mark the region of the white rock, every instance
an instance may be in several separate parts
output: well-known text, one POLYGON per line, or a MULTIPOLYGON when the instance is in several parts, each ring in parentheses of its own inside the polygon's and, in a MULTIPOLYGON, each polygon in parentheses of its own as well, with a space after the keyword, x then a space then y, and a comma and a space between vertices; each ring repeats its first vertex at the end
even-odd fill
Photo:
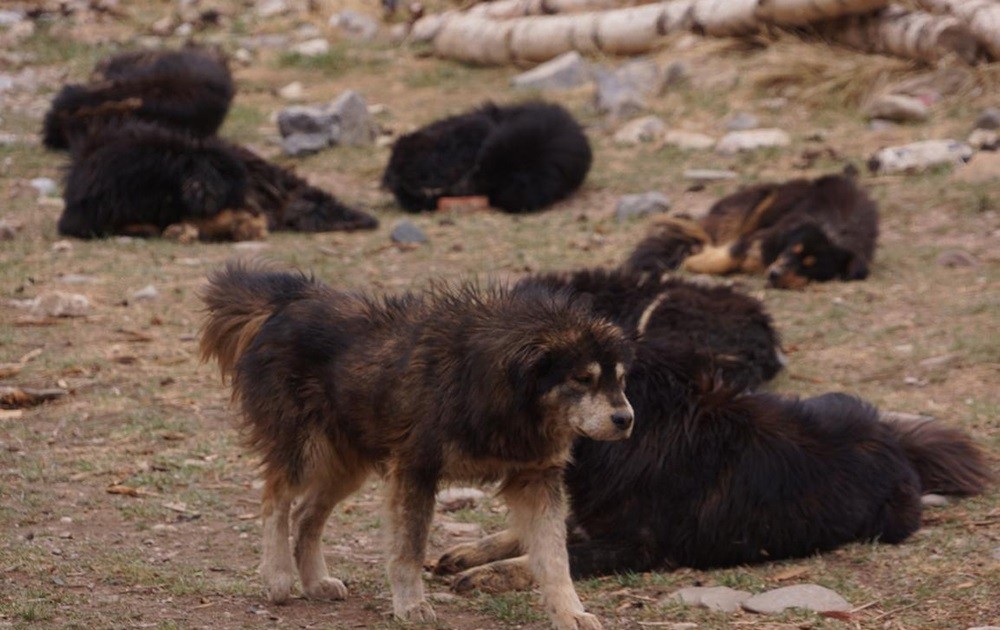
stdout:
POLYGON ((704 134, 675 129, 669 130, 664 134, 663 139, 665 144, 687 150, 703 150, 711 148, 717 142, 714 138, 704 134))
POLYGON ((325 38, 315 38, 296 44, 292 48, 293 52, 305 57, 315 57, 327 54, 330 50, 330 44, 325 38))
POLYGON ((563 54, 528 71, 514 77, 511 81, 512 87, 545 90, 553 90, 568 89, 580 86, 591 80, 592 70, 590 66, 577 51, 571 51, 563 54))
POLYGON ((868 161, 868 167, 872 172, 885 173, 918 173, 933 167, 943 165, 957 165, 968 161, 975 151, 969 145, 955 140, 931 140, 880 149, 868 161))
POLYGON ((943 507, 948 505, 948 501, 947 497, 937 494, 924 494, 921 498, 921 505, 925 507, 943 507))
POLYGON ((646 116, 628 122, 617 131, 614 136, 614 141, 619 144, 628 145, 634 145, 647 142, 651 142, 661 137, 666 129, 666 126, 662 119, 656 116, 646 116))
POLYGON ((742 603, 753 595, 750 592, 732 589, 728 587, 690 587, 679 590, 668 596, 667 600, 678 600, 688 605, 705 607, 710 610, 729 613, 738 611, 742 603))
POLYGON ((278 96, 285 100, 294 101, 302 100, 305 92, 303 84, 299 81, 295 81, 282 87, 278 91, 278 96))
POLYGON ((466 508, 473 507, 486 496, 484 492, 476 488, 464 487, 458 487, 454 488, 447 488, 441 491, 437 495, 437 502, 440 509, 446 512, 455 511, 466 508))
POLYGON ((879 119, 900 122, 918 122, 927 120, 930 115, 930 110, 924 102, 914 97, 897 94, 888 94, 878 98, 866 108, 866 115, 871 119, 879 119))
POLYGON ((54 252, 60 253, 72 251, 73 247, 74 247, 73 242, 67 239, 63 239, 53 243, 50 249, 54 252))
POLYGON ((720 139, 715 148, 716 152, 723 155, 730 155, 745 151, 751 151, 764 148, 789 146, 791 139, 787 132, 776 128, 762 128, 730 132, 720 139))
POLYGON ((26 309, 35 317, 79 317, 86 316, 92 308, 87 297, 83 295, 56 291, 48 291, 40 294, 35 299, 23 300, 13 300, 9 302, 14 306, 26 309))
POLYGON ((738 173, 728 170, 704 169, 688 169, 683 172, 684 179, 692 180, 698 182, 708 182, 734 179, 738 178, 738 173))
POLYGON ((40 197, 47 197, 55 195, 58 189, 56 182, 52 179, 47 177, 37 177, 29 181, 30 185, 37 190, 40 197))
POLYGON ((174 31, 174 35, 178 37, 189 37, 193 33, 194 29, 192 24, 186 22, 179 25, 174 31))
POLYGON ((742 602, 742 607, 752 612, 771 614, 777 614, 789 608, 802 608, 816 612, 839 611, 846 611, 851 609, 851 604, 834 591, 815 584, 802 584, 780 588, 756 595, 742 602))
POLYGON ((997 151, 1000 146, 1000 133, 996 130, 977 128, 968 136, 967 143, 977 150, 997 151))
POLYGON ((140 301, 145 300, 154 300, 159 296, 159 292, 154 285, 150 284, 132 293, 130 297, 134 300, 140 301))
POLYGON ((665 195, 657 191, 653 191, 642 194, 626 195, 620 197, 616 205, 616 220, 620 222, 666 212, 671 208, 671 200, 665 195))
POLYGON ((233 58, 239 63, 246 66, 251 64, 254 60, 254 55, 248 49, 241 47, 234 53, 233 58))
POLYGON ((760 122, 757 116, 746 112, 737 112, 727 120, 725 124, 727 131, 743 131, 753 129, 759 127, 760 122))
POLYGON ((256 12, 259 17, 266 18, 284 14, 289 11, 289 6, 285 0, 260 0, 256 6, 256 12))

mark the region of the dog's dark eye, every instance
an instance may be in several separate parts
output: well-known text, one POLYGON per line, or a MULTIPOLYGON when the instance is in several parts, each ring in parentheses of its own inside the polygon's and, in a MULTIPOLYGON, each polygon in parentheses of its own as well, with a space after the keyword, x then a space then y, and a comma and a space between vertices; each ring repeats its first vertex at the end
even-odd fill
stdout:
POLYGON ((576 383, 588 387, 592 385, 594 380, 594 375, 590 373, 586 373, 588 374, 574 375, 571 379, 576 383))

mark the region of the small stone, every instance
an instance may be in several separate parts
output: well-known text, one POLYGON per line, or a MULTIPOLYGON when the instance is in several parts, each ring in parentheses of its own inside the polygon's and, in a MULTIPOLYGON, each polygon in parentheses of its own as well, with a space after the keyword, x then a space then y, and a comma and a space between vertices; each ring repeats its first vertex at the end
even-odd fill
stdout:
POLYGON ((96 283, 97 279, 92 276, 80 274, 74 274, 64 274, 58 278, 59 281, 66 284, 85 284, 96 283))
POLYGON ((661 137, 666 129, 666 126, 662 119, 656 116, 647 116, 630 121, 615 133, 614 137, 614 141, 619 144, 628 145, 634 145, 642 143, 651 142, 661 137))
POLYGON ((654 191, 641 194, 627 195, 620 197, 616 205, 616 221, 621 222, 666 212, 670 209, 671 203, 668 197, 662 193, 654 191))
POLYGON ((802 584, 780 588, 756 595, 742 602, 742 607, 752 612, 768 614, 777 614, 789 608, 802 608, 816 612, 841 611, 846 611, 852 608, 849 602, 832 590, 813 584, 802 584))
POLYGON ((867 107, 865 112, 868 118, 887 120, 898 122, 919 122, 927 120, 930 116, 930 111, 927 105, 918 98, 897 94, 888 94, 878 98, 867 107))
POLYGON ((452 603, 464 600, 461 597, 452 593, 444 592, 432 592, 427 595, 427 598, 431 601, 437 603, 452 603))
POLYGON ((1000 108, 990 107, 982 111, 975 122, 975 128, 979 129, 996 130, 1000 129, 1000 108))
POLYGON ((773 147, 781 147, 789 145, 791 141, 790 137, 785 131, 775 128, 763 128, 743 131, 736 131, 728 133, 716 144, 715 151, 723 155, 731 155, 741 152, 773 147))
POLYGON ((169 15, 158 20, 151 25, 150 29, 156 36, 164 37, 170 34, 174 27, 174 17, 169 15))
POLYGON ((256 6, 256 12, 259 17, 264 18, 268 18, 273 17, 287 13, 289 10, 289 6, 285 0, 260 0, 256 6))
POLYGON ((304 57, 317 57, 329 53, 330 49, 330 44, 325 38, 315 38, 293 45, 292 51, 304 57))
POLYGON ((875 132, 886 131, 894 129, 897 125, 890 121, 876 118, 869 121, 868 125, 868 129, 875 132))
POLYGON ((91 309, 91 305, 87 297, 83 295, 56 291, 49 291, 40 294, 35 299, 15 301, 16 305, 22 307, 27 307, 32 315, 38 317, 82 317, 88 315, 91 309))
POLYGON ((269 248, 271 244, 259 241, 243 241, 232 244, 232 248, 238 251, 251 252, 258 252, 269 248))
POLYGON ((289 106, 278 112, 277 123, 280 134, 285 137, 297 134, 325 134, 329 137, 330 129, 334 123, 334 116, 332 112, 317 107, 305 106, 289 106))
POLYGON ((463 487, 457 487, 455 488, 448 488, 437 493, 437 499, 438 507, 443 511, 450 512, 473 507, 486 496, 484 492, 475 488, 463 487))
POLYGON ((984 184, 1000 180, 1000 152, 987 152, 974 153, 968 162, 955 170, 951 177, 952 181, 974 184, 984 184))
POLYGON ((710 182, 735 179, 738 179, 738 173, 728 170, 700 169, 688 169, 683 172, 684 179, 692 180, 698 182, 710 182))
POLYGON ((788 104, 788 99, 784 97, 776 97, 774 98, 769 98, 758 101, 758 105, 762 108, 771 111, 780 111, 786 108, 788 104))
POLYGON ((303 99, 305 90, 303 84, 299 81, 295 81, 282 87, 278 91, 278 96, 285 100, 294 101, 298 101, 303 99))
POLYGON ((743 131, 753 129, 759 127, 759 119, 752 114, 745 112, 738 112, 726 121, 725 126, 728 131, 743 131))
POLYGON ((324 133, 317 134, 295 134, 281 140, 281 145, 284 153, 289 156, 296 157, 311 154, 324 150, 330 146, 330 138, 328 134, 324 133))
POLYGON ((37 177, 29 181, 30 185, 37 190, 40 197, 47 197, 54 196, 59 188, 53 179, 45 177, 37 177))
POLYGON ((953 249, 941 253, 938 257, 936 261, 938 265, 951 268, 962 267, 976 267, 980 264, 977 258, 968 252, 961 250, 953 249))
POLYGON ((1000 561, 1000 546, 997 546, 992 549, 991 553, 991 557, 995 560, 1000 561))
POLYGON ((625 62, 612 72, 624 83, 644 95, 650 96, 662 93, 666 78, 665 74, 653 59, 641 58, 625 62))
POLYGON ((354 39, 363 40, 370 40, 377 34, 379 27, 378 21, 368 16, 352 10, 345 10, 333 15, 329 21, 329 25, 344 32, 354 39))
POLYGON ((705 150, 710 148, 716 144, 716 140, 710 136, 699 133, 680 130, 669 130, 663 136, 664 144, 677 147, 684 150, 705 150))
POLYGON ((25 20, 25 16, 23 12, 15 10, 0 10, 0 27, 8 27, 23 21, 25 20))
POLYGON ((520 88, 544 90, 561 90, 574 88, 582 85, 591 80, 592 70, 590 66, 577 51, 572 51, 561 55, 528 71, 514 77, 511 81, 511 85, 516 88, 520 88))
POLYGON ((952 353, 947 353, 949 354, 940 355, 921 360, 918 364, 924 368, 933 368, 943 366, 949 364, 959 357, 959 355, 952 353))
POLYGON ((72 250, 74 246, 71 240, 63 239, 53 243, 51 247, 51 251, 58 253, 63 253, 68 252, 72 250))
POLYGON ((246 48, 241 47, 233 54, 233 58, 239 63, 245 66, 252 64, 254 60, 254 55, 246 48))
POLYGON ((404 220, 394 226, 391 232, 390 237, 392 241, 401 244, 415 244, 426 243, 428 239, 425 233, 418 227, 410 221, 404 220))
POLYGON ((947 506, 949 502, 947 497, 937 494, 930 493, 928 494, 924 494, 921 498, 921 505, 924 507, 943 507, 947 506))
POLYGON ((868 167, 872 172, 883 173, 919 173, 935 166, 948 165, 958 165, 968 161, 973 154, 973 149, 967 144, 953 140, 931 140, 880 149, 868 159, 868 167))
POLYGON ((193 25, 186 22, 179 25, 174 31, 175 36, 184 38, 189 37, 193 33, 194 29, 193 25))
POLYGON ((992 625, 990 626, 980 626, 968 628, 968 630, 1000 630, 1000 626, 992 625))
POLYGON ((614 71, 599 70, 595 71, 595 89, 594 98, 595 106, 598 112, 609 115, 613 120, 636 115, 646 109, 647 103, 645 98, 648 93, 636 86, 628 75, 614 71))
POLYGON ((159 296, 159 292, 154 285, 150 284, 134 292, 130 295, 131 299, 138 301, 149 300, 154 300, 159 296))
POLYGON ((318 27, 310 22, 299 26, 295 29, 294 36, 297 41, 304 41, 321 37, 322 33, 318 27))
POLYGON ((982 151, 995 151, 1000 150, 1000 133, 996 130, 980 129, 974 129, 967 139, 968 144, 975 149, 982 151))
POLYGON ((752 596, 750 592, 723 587, 690 587, 679 590, 669 596, 665 601, 680 601, 687 605, 704 607, 710 610, 729 613, 740 611, 741 604, 752 596))
POLYGON ((368 109, 365 99, 357 91, 349 90, 340 95, 328 108, 333 117, 333 123, 331 127, 331 140, 333 144, 352 146, 372 145, 378 134, 378 127, 368 109))

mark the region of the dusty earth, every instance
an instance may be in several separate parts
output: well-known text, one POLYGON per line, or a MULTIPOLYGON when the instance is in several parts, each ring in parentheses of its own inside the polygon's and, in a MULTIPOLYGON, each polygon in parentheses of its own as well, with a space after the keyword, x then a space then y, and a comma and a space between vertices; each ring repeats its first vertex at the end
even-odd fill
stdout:
MULTIPOLYGON (((63 81, 83 79, 97 57, 150 41, 178 44, 180 36, 152 37, 152 25, 183 3, 119 2, 119 13, 50 18, 19 34, 0 30, 0 174, 0 217, 24 227, 0 246, 0 362, 20 365, 0 386, 65 387, 70 395, 33 409, 0 411, 0 627, 172 628, 301 627, 395 627, 380 560, 378 488, 374 483, 337 510, 326 531, 328 561, 352 589, 349 600, 332 604, 300 600, 274 608, 262 598, 254 570, 259 551, 255 465, 236 442, 228 393, 212 366, 199 364, 195 346, 200 314, 196 292, 207 272, 236 257, 257 255, 313 272, 336 286, 396 290, 423 286, 434 277, 511 278, 530 271, 617 264, 646 229, 648 219, 617 223, 613 203, 622 194, 661 190, 679 210, 700 208, 743 183, 839 170, 883 146, 930 138, 965 138, 983 107, 1000 105, 1000 68, 942 63, 937 69, 784 39, 748 43, 673 37, 653 57, 662 64, 683 60, 691 78, 650 101, 650 110, 673 127, 722 136, 725 118, 741 110, 792 133, 791 147, 731 157, 650 145, 620 147, 610 139, 618 124, 595 113, 590 87, 551 95, 583 120, 595 149, 595 165, 580 194, 542 214, 522 217, 477 213, 412 217, 431 241, 410 251, 392 246, 387 233, 404 216, 377 184, 389 148, 339 148, 296 161, 279 156, 271 115, 285 104, 275 91, 295 79, 304 83, 306 102, 324 102, 351 88, 384 107, 378 121, 392 135, 491 98, 504 102, 535 96, 507 88, 516 68, 474 68, 436 59, 384 39, 351 43, 326 26, 334 3, 313 2, 315 9, 260 20, 248 2, 202 2, 222 10, 221 25, 196 28, 194 37, 235 51, 245 38, 266 33, 300 37, 309 23, 334 43, 330 53, 315 60, 294 57, 283 46, 258 49, 249 63, 234 65, 240 91, 222 135, 252 146, 381 218, 382 228, 366 234, 276 235, 258 246, 133 240, 61 241, 55 230, 59 196, 41 198, 28 181, 39 176, 59 180, 67 157, 41 149, 36 134, 48 100, 63 81), (930 122, 871 131, 861 112, 865 102, 897 82, 922 80, 933 103, 930 122), (86 294, 93 306, 83 318, 38 318, 7 304, 54 290, 86 294), (680 174, 686 168, 732 168, 740 179, 693 192, 680 174), (151 283, 158 295, 138 300, 132 294, 151 283)), ((933 416, 968 429, 995 460, 1000 453, 1000 213, 997 186, 955 183, 948 168, 920 175, 862 178, 881 204, 883 233, 873 275, 867 282, 816 285, 803 292, 769 291, 758 278, 733 279, 769 306, 791 362, 772 389, 793 395, 842 390, 862 395, 886 409, 933 416), (940 255, 957 250, 967 265, 945 266, 940 255)), ((927 509, 922 530, 903 545, 858 544, 814 558, 736 569, 627 575, 577 583, 584 601, 612 628, 966 628, 1000 623, 1000 493, 927 509), (806 580, 834 588, 857 608, 840 620, 799 611, 776 617, 716 613, 658 602, 674 589, 694 585, 727 585, 757 591, 806 580)), ((427 578, 443 628, 548 627, 531 593, 460 597, 449 594, 447 581, 427 578)), ((454 542, 502 526, 503 507, 490 503, 437 517, 430 557, 454 542)), ((356 2, 354 7, 377 17, 378 6, 356 2)))

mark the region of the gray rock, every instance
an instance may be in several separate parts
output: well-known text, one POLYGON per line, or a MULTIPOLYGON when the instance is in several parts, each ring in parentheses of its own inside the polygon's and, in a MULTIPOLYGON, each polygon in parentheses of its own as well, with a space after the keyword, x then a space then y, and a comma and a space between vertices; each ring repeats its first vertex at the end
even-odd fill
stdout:
POLYGON ((277 94, 281 99, 291 101, 298 101, 303 99, 305 92, 304 85, 299 81, 295 81, 278 89, 277 94))
POLYGON ((662 119, 656 116, 646 116, 628 122, 614 134, 614 141, 619 144, 632 145, 653 141, 660 138, 666 130, 666 126, 662 119))
POLYGON ((996 130, 1000 128, 1000 108, 990 107, 982 111, 975 122, 975 128, 980 129, 996 130))
POLYGON ((667 65, 663 73, 664 79, 664 88, 674 88, 685 84, 690 80, 691 72, 689 65, 683 61, 674 61, 667 65))
POLYGON ((968 252, 957 249, 952 249, 941 253, 938 257, 936 261, 938 265, 951 268, 962 267, 976 267, 980 264, 977 258, 968 252))
POLYGON ((898 122, 919 122, 927 120, 930 115, 930 110, 924 102, 914 97, 897 94, 888 94, 878 98, 866 108, 866 115, 871 119, 880 119, 898 122))
POLYGON ((89 284, 98 282, 97 278, 88 275, 71 273, 62 275, 58 278, 59 281, 66 284, 89 284))
POLYGON ((305 106, 291 106, 283 109, 278 113, 277 122, 280 134, 285 137, 297 134, 327 134, 329 139, 330 130, 334 123, 334 114, 329 110, 317 107, 305 106))
POLYGON ((788 146, 791 141, 790 136, 785 131, 775 128, 763 128, 740 131, 734 131, 727 134, 716 144, 715 151, 720 154, 727 155, 764 148, 788 146))
POLYGON ((967 143, 977 150, 995 151, 1000 149, 1000 131, 987 129, 977 128, 968 136, 967 143))
POLYGON ((627 195, 620 197, 616 205, 616 220, 620 222, 666 212, 670 209, 671 203, 668 197, 662 193, 654 191, 641 194, 627 195))
POLYGON ((377 21, 369 16, 350 10, 345 10, 333 15, 329 21, 329 25, 346 33, 352 38, 360 40, 370 40, 376 35, 379 29, 379 25, 377 21))
POLYGON ((295 29, 294 34, 295 39, 299 41, 304 41, 319 38, 323 35, 321 31, 315 24, 307 23, 299 26, 295 29))
POLYGON ((194 28, 192 24, 186 22, 177 26, 173 33, 175 36, 185 38, 190 36, 194 32, 194 28))
POLYGON ((131 299, 138 301, 154 300, 159 297, 159 292, 154 285, 150 284, 138 290, 133 292, 130 296, 131 299))
POLYGON ((736 590, 724 587, 692 587, 681 589, 668 596, 667 600, 678 600, 687 605, 704 607, 710 610, 729 613, 738 611, 745 600, 751 598, 752 594, 746 591, 736 590))
POLYGON ((992 625, 990 626, 980 626, 968 628, 967 630, 1000 630, 1000 626, 992 625))
POLYGON ((949 502, 947 497, 937 494, 930 493, 922 495, 921 500, 921 505, 925 507, 943 507, 947 506, 949 502))
POLYGON ((331 141, 335 144, 354 146, 372 145, 378 133, 378 128, 369 111, 365 99, 358 93, 352 90, 348 90, 342 94, 330 105, 329 110, 333 116, 333 123, 331 127, 331 141))
POLYGON ((418 244, 425 243, 429 240, 426 235, 418 226, 407 220, 403 220, 396 224, 392 230, 390 236, 393 242, 404 244, 418 244))
POLYGON ((931 140, 880 149, 868 159, 868 167, 872 172, 883 173, 912 173, 921 172, 936 166, 952 164, 957 165, 968 161, 974 152, 970 145, 954 140, 931 140))
POLYGON ((260 0, 256 5, 256 14, 262 18, 268 18, 287 13, 290 9, 288 3, 284 0, 260 0))
POLYGON ((703 150, 708 149, 716 144, 716 139, 704 134, 680 130, 669 130, 663 136, 663 140, 665 144, 687 150, 703 150))
POLYGON ((23 12, 15 10, 0 10, 0 27, 8 27, 19 23, 25 20, 25 15, 23 12))
POLYGON ((464 487, 458 487, 454 488, 447 488, 437 493, 437 502, 440 509, 446 512, 456 511, 461 509, 473 507, 486 496, 484 492, 476 488, 464 487))
POLYGON ((512 87, 543 90, 553 90, 568 89, 578 87, 590 81, 592 77, 592 70, 590 66, 578 52, 572 51, 559 56, 528 71, 514 77, 511 81, 512 87))
POLYGON ((330 146, 331 140, 329 132, 309 134, 294 134, 282 139, 281 144, 283 150, 286 155, 294 157, 312 154, 324 150, 330 146))
POLYGON ((83 295, 58 291, 49 291, 39 294, 35 299, 10 301, 13 305, 28 309, 31 315, 38 317, 82 317, 88 315, 91 309, 91 305, 87 297, 83 295))
POLYGON ((246 38, 241 41, 241 46, 246 49, 250 50, 269 49, 286 49, 291 41, 288 35, 276 34, 261 34, 246 38))
POLYGON ((254 55, 246 48, 241 47, 233 54, 233 58, 239 63, 245 66, 250 65, 254 60, 254 55))
POLYGON ((292 47, 292 51, 304 57, 318 57, 327 54, 330 50, 330 44, 325 38, 313 38, 296 44, 292 47))
POLYGON ((56 183, 53 179, 45 177, 37 177, 29 181, 30 185, 37 190, 40 197, 48 197, 53 196, 58 192, 58 187, 56 183))
POLYGON ((728 170, 702 169, 688 169, 683 172, 684 179, 692 180, 698 182, 709 182, 734 179, 738 178, 738 173, 728 170))
POLYGON ((815 584, 802 584, 780 588, 756 595, 742 602, 742 607, 752 612, 768 614, 777 614, 789 608, 802 608, 816 612, 839 611, 846 611, 851 609, 851 604, 834 591, 815 584))
POLYGON ((623 82, 645 96, 656 95, 662 93, 666 80, 666 75, 656 62, 650 59, 641 58, 626 62, 614 70, 614 74, 623 82))
POLYGON ((595 89, 594 100, 597 111, 616 119, 624 118, 636 115, 645 110, 647 106, 644 94, 616 73, 597 69, 595 73, 595 89))
POLYGON ((758 117, 746 112, 737 112, 726 121, 725 126, 728 131, 744 131, 757 128, 760 123, 758 117))

